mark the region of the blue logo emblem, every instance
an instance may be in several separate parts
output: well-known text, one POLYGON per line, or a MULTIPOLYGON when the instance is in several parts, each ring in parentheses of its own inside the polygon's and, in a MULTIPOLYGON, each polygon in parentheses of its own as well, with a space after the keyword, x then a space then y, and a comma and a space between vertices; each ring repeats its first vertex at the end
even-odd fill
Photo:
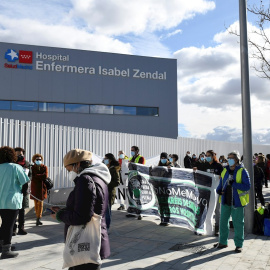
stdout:
POLYGON ((18 58, 18 54, 15 50, 9 49, 5 54, 5 59, 7 59, 7 61, 12 62, 16 62, 14 61, 18 60, 19 56, 18 58))

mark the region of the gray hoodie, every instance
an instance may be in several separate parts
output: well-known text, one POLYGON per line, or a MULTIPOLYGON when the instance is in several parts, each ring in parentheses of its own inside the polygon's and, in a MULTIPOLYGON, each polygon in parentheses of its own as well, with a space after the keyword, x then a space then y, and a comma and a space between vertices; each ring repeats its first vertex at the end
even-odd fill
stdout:
POLYGON ((111 181, 111 175, 109 171, 109 170, 105 164, 101 163, 95 163, 90 167, 83 170, 78 176, 82 175, 83 174, 90 173, 95 175, 101 179, 108 185, 111 181))

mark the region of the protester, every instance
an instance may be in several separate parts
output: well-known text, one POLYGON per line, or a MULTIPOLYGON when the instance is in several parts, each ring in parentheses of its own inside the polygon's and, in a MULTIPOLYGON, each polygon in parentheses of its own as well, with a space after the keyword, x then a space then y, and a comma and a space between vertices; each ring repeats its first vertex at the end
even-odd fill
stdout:
POLYGON ((270 180, 270 154, 267 154, 266 157, 266 162, 265 171, 265 175, 266 181, 265 179, 266 186, 264 187, 268 187, 268 180, 270 180))
POLYGON ((22 189, 23 185, 30 181, 28 177, 21 166, 14 163, 18 160, 14 149, 6 146, 0 148, 0 216, 2 220, 0 230, 0 249, 2 252, 1 259, 5 259, 17 257, 20 254, 11 250, 11 242, 14 224, 19 211, 22 207, 22 203, 23 199, 22 189))
POLYGON ((131 162, 136 163, 145 164, 145 158, 143 156, 139 155, 139 148, 136 146, 132 146, 131 149, 131 156, 129 160, 131 162))
POLYGON ((195 165, 195 164, 197 161, 198 160, 196 154, 193 154, 192 156, 191 163, 192 169, 195 165))
MULTIPOLYGON (((25 208, 29 208, 29 200, 27 190, 28 192, 28 183, 27 183, 23 185, 22 190, 23 198, 22 207, 19 211, 18 218, 18 227, 15 220, 15 222, 13 230, 13 235, 14 237, 17 233, 17 227, 18 229, 18 235, 24 235, 28 234, 24 227, 25 221, 25 208)), ((16 163, 22 166, 23 169, 26 174, 30 179, 31 176, 31 171, 30 164, 29 162, 25 160, 25 151, 24 149, 20 147, 16 147, 15 150, 15 154, 16 152, 17 159, 16 163)))
MULTIPOLYGON (((221 174, 223 170, 223 166, 219 163, 218 162, 216 155, 213 150, 208 150, 206 153, 205 157, 206 161, 206 165, 205 167, 207 172, 213 173, 213 174, 221 176, 221 174)), ((218 236, 219 234, 219 230, 220 212, 220 204, 218 200, 216 205, 215 212, 215 235, 218 236)))
MULTIPOLYGON (((63 161, 66 169, 69 173, 69 180, 75 184, 73 191, 71 191, 66 203, 66 208, 61 209, 58 207, 53 207, 52 210, 57 213, 51 216, 61 222, 65 222, 65 239, 69 225, 84 225, 90 221, 94 213, 102 216, 101 225, 101 242, 100 255, 101 259, 107 258, 110 254, 110 247, 108 234, 105 219, 105 215, 108 204, 108 199, 109 197, 107 185, 109 185, 111 178, 109 170, 104 164, 100 163, 92 164, 92 153, 89 151, 79 149, 75 149, 68 152, 65 156, 63 161)), ((72 267, 68 270, 91 270, 101 269, 99 265, 90 263, 72 267)))
POLYGON ((184 159, 184 167, 187 168, 192 168, 192 163, 190 151, 188 151, 187 150, 186 155, 184 159))
POLYGON ((256 162, 256 165, 261 168, 264 173, 264 178, 263 180, 266 188, 268 188, 268 182, 266 178, 266 170, 265 157, 264 159, 263 155, 258 155, 256 162))
POLYGON ((219 159, 220 164, 224 167, 226 167, 228 165, 227 160, 224 155, 221 155, 219 159))
POLYGON ((168 159, 168 154, 166 152, 162 152, 160 155, 160 159, 158 165, 159 166, 166 166, 170 168, 172 167, 171 163, 168 159))
MULTIPOLYGON (((120 150, 118 153, 119 158, 118 161, 120 165, 120 166, 122 169, 122 162, 123 160, 127 160, 129 159, 128 156, 126 156, 123 150, 120 150)), ((124 204, 120 204, 120 207, 116 209, 119 210, 125 210, 125 208, 124 204)), ((122 175, 121 173, 121 168, 119 174, 120 176, 120 182, 123 183, 122 175)))
POLYGON ((105 154, 104 163, 109 169, 109 171, 111 175, 111 180, 109 184, 108 185, 109 198, 107 211, 106 214, 106 221, 107 229, 111 228, 110 227, 111 219, 111 208, 114 203, 116 196, 116 187, 120 185, 120 177, 119 173, 120 169, 119 163, 115 158, 113 154, 109 153, 105 154))
POLYGON ((36 218, 36 226, 42 225, 44 224, 40 221, 42 216, 43 208, 43 202, 47 197, 47 188, 44 182, 45 179, 48 178, 48 168, 43 163, 43 156, 40 154, 36 154, 32 157, 32 161, 34 164, 32 167, 31 191, 31 194, 30 199, 34 200, 36 218))
POLYGON ((221 197, 221 211, 220 230, 220 234, 219 243, 213 245, 217 248, 224 248, 228 247, 229 225, 229 220, 231 215, 233 222, 235 235, 234 238, 235 245, 236 247, 234 251, 238 253, 243 251, 242 250, 244 239, 244 207, 248 204, 249 198, 248 192, 250 188, 250 180, 249 175, 246 169, 240 163, 240 156, 239 152, 234 151, 228 154, 228 166, 224 168, 221 177, 219 185, 216 191, 221 197))
POLYGON ((202 153, 200 154, 198 159, 194 165, 193 170, 207 171, 206 170, 206 168, 205 155, 202 153))
MULTIPOLYGON (((130 162, 135 163, 145 164, 145 158, 143 156, 139 155, 139 148, 136 146, 132 146, 131 149, 131 158, 129 160, 130 162)), ((142 216, 140 214, 138 217, 138 220, 142 220, 142 216)), ((133 215, 129 214, 127 214, 126 217, 134 217, 133 215)))
POLYGON ((171 162, 171 166, 177 168, 181 168, 181 167, 177 162, 179 158, 177 154, 171 154, 169 160, 171 162))
POLYGON ((257 197, 260 201, 261 205, 265 206, 265 201, 262 192, 262 186, 264 182, 265 176, 264 171, 259 165, 258 167, 259 158, 258 158, 255 165, 254 166, 254 178, 255 196, 255 210, 257 207, 257 197))

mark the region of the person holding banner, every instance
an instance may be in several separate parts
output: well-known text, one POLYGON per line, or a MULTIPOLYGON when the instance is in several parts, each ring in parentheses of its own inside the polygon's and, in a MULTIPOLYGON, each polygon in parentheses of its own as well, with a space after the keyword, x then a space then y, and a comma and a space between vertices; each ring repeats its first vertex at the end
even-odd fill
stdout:
POLYGON ((171 154, 169 160, 171 163, 172 167, 178 168, 182 168, 181 167, 177 162, 179 158, 177 154, 171 154))
POLYGON ((221 208, 220 229, 220 235, 219 242, 213 246, 220 249, 228 247, 229 225, 229 220, 231 215, 233 222, 235 235, 234 240, 236 248, 235 247, 235 252, 238 253, 242 252, 242 250, 244 239, 244 208, 249 202, 249 196, 248 192, 251 186, 250 181, 249 175, 247 171, 240 162, 240 155, 238 151, 234 151, 228 154, 228 163, 229 165, 225 167, 221 174, 221 177, 219 185, 215 191, 220 195, 221 208))
MULTIPOLYGON (((221 176, 221 174, 223 170, 223 166, 219 163, 218 162, 216 155, 213 150, 208 150, 206 153, 205 157, 206 161, 206 168, 205 166, 206 171, 214 174, 217 175, 221 176)), ((216 205, 215 212, 215 236, 219 236, 220 210, 220 204, 218 200, 216 205)))
MULTIPOLYGON (((129 162, 143 164, 144 166, 145 162, 145 158, 143 156, 139 155, 139 147, 135 146, 132 146, 131 149, 131 156, 129 160, 129 162)), ((142 216, 140 214, 138 217, 138 220, 142 220, 142 216)), ((127 214, 126 217, 133 217, 133 215, 129 214, 127 214)))
POLYGON ((206 165, 205 158, 205 154, 201 153, 199 156, 199 158, 196 162, 194 168, 193 166, 193 170, 207 171, 206 170, 206 165))
POLYGON ((172 166, 171 162, 168 160, 168 154, 166 152, 162 152, 160 155, 160 159, 158 165, 159 166, 167 166, 169 168, 173 167, 172 166))

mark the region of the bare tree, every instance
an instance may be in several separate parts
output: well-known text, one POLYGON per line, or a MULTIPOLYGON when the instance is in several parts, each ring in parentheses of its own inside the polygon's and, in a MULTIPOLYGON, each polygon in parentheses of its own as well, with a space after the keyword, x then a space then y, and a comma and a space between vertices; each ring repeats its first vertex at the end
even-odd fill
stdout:
MULTIPOLYGON (((261 1, 257 4, 252 6, 248 5, 248 11, 257 17, 255 24, 256 28, 252 28, 249 32, 249 36, 248 40, 250 47, 249 53, 250 57, 254 59, 252 67, 257 73, 258 77, 270 79, 270 29, 267 29, 270 24, 270 17, 269 0, 261 1), (265 3, 268 2, 268 5, 265 3)), ((226 30, 230 33, 239 36, 239 32, 235 29, 230 28, 226 30)))
POLYGON ((251 52, 250 56, 256 60, 253 66, 259 77, 270 79, 270 41, 269 36, 270 32, 267 29, 270 23, 270 15, 269 2, 261 0, 259 5, 248 6, 248 11, 253 14, 257 16, 258 20, 256 22, 257 29, 251 31, 251 38, 249 38, 249 43, 251 46, 251 52), (268 5, 264 3, 264 2, 268 2, 268 5))

